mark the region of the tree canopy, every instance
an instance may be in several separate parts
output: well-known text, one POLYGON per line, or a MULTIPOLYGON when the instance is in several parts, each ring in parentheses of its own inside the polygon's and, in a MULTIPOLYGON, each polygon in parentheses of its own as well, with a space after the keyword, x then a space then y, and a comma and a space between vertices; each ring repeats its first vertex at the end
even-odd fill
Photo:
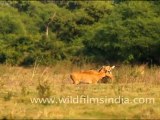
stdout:
POLYGON ((30 1, 23 1, 20 0, 16 1, 1 1, 0 4, 0 63, 3 64, 3 63, 17 65, 31 65, 35 63, 35 61, 45 65, 53 64, 57 61, 68 60, 73 61, 80 60, 87 60, 85 61, 100 63, 100 62, 107 63, 117 62, 126 63, 137 63, 148 62, 158 64, 160 64, 160 2, 156 1, 129 1, 125 0, 103 1, 56 1, 52 0, 30 1))

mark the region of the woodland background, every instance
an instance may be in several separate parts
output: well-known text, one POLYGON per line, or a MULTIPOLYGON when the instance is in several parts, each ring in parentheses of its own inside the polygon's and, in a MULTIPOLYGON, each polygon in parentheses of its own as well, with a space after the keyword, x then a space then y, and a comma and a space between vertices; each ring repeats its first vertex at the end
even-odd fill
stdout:
POLYGON ((102 1, 68 1, 64 0, 58 1, 54 0, 26 1, 19 0, 17 1, 1 1, 0 4, 0 63, 4 64, 19 65, 32 65, 36 62, 43 65, 50 65, 59 61, 63 61, 67 60, 80 65, 82 62, 105 63, 142 63, 147 62, 151 64, 160 64, 160 1, 130 1, 124 0, 102 1))

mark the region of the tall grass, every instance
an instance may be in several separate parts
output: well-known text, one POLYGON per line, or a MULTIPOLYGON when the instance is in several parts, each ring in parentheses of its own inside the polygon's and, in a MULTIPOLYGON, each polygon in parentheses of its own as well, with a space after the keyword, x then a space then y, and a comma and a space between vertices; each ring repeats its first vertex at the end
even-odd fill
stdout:
POLYGON ((76 85, 72 84, 69 74, 73 71, 79 71, 83 69, 97 69, 101 66, 90 64, 85 64, 80 67, 67 62, 63 62, 49 67, 34 65, 34 67, 27 67, 29 68, 10 66, 0 65, 0 119, 18 119, 27 118, 25 119, 54 118, 64 119, 73 118, 112 118, 119 118, 123 119, 130 118, 145 119, 156 118, 160 118, 160 108, 159 110, 160 102, 160 69, 157 65, 150 68, 146 66, 141 70, 141 66, 137 65, 133 66, 127 65, 123 65, 116 67, 113 71, 114 78, 115 78, 113 83, 107 83, 105 84, 101 83, 96 85, 92 84, 84 84, 76 85), (138 104, 130 105, 126 105, 104 104, 99 105, 93 104, 48 104, 50 105, 42 104, 31 104, 30 98, 39 97, 44 98, 53 97, 57 97, 70 96, 83 95, 87 95, 96 97, 109 96, 126 96, 130 98, 137 97, 152 97, 156 99, 156 103, 154 104, 136 105, 138 104))

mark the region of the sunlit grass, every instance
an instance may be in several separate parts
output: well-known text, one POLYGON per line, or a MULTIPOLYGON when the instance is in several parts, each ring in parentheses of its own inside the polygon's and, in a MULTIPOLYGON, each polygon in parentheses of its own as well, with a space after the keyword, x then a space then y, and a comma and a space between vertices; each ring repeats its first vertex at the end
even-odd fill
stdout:
POLYGON ((73 85, 69 77, 70 72, 75 70, 95 68, 95 66, 89 65, 85 65, 80 68, 76 66, 71 66, 68 64, 60 64, 50 67, 40 67, 35 65, 34 67, 30 68, 14 67, 3 65, 0 66, 0 119, 4 118, 11 119, 26 118, 30 119, 47 118, 56 118, 60 119, 79 118, 110 118, 114 119, 119 118, 124 119, 128 118, 145 119, 156 118, 160 118, 160 68, 155 66, 151 68, 145 67, 143 76, 138 70, 138 66, 134 66, 134 67, 122 65, 122 66, 116 68, 113 72, 115 78, 114 83, 98 84, 97 85, 91 84, 87 84, 73 85), (155 104, 32 104, 29 98, 40 97, 56 97, 56 98, 68 96, 77 96, 84 95, 92 97, 98 97, 98 98, 106 96, 111 97, 123 96, 132 99, 136 97, 144 97, 155 98, 155 104))

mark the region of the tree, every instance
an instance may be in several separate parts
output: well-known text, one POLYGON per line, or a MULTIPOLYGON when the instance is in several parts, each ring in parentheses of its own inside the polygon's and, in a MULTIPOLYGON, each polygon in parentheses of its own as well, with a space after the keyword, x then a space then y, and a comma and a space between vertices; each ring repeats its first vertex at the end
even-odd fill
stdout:
POLYGON ((49 26, 53 21, 56 15, 56 13, 54 13, 54 14, 50 19, 49 17, 48 21, 45 26, 46 26, 46 38, 48 38, 48 34, 49 26))
POLYGON ((101 27, 98 27, 90 33, 90 36, 85 42, 86 49, 87 53, 91 52, 92 50, 92 56, 97 56, 96 59, 98 58, 98 61, 113 61, 118 62, 116 61, 131 62, 148 62, 152 61, 156 62, 158 60, 155 60, 155 54, 159 59, 159 56, 156 51, 154 46, 156 46, 156 48, 159 48, 160 36, 159 29, 160 19, 155 11, 153 4, 149 2, 137 2, 131 1, 133 2, 124 2, 120 4, 117 4, 115 8, 112 13, 103 20, 101 27))

